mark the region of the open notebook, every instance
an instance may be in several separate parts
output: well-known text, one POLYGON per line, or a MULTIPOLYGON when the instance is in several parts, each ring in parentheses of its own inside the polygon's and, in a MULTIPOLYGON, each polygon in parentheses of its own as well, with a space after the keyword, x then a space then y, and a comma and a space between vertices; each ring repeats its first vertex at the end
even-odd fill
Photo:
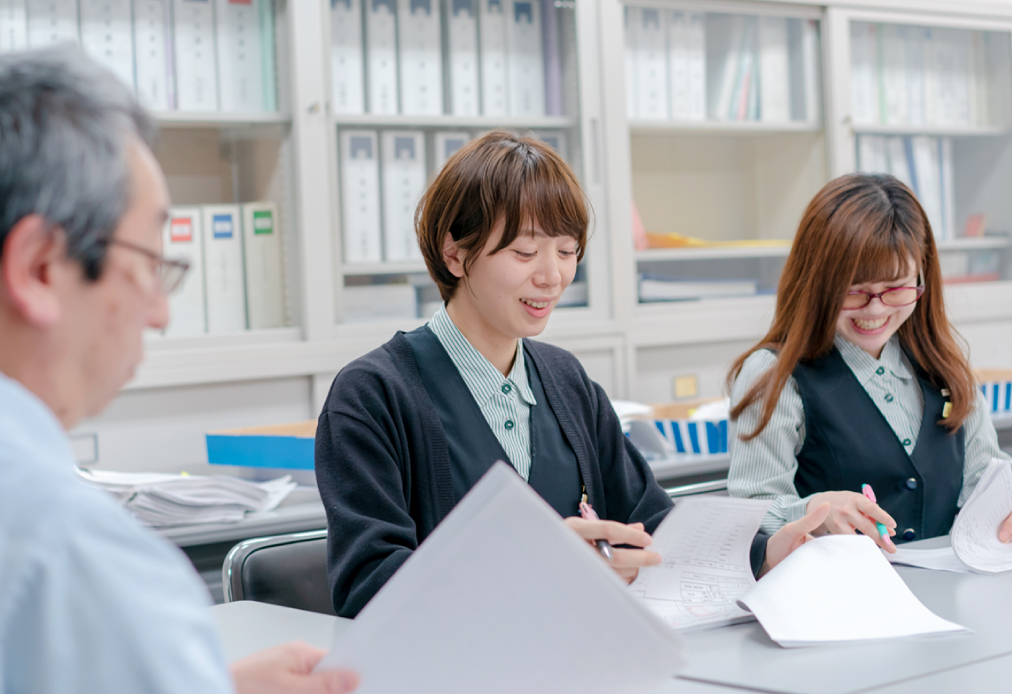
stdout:
POLYGON ((673 676, 681 664, 680 639, 627 590, 626 586, 595 550, 567 527, 555 512, 506 465, 498 462, 457 506, 346 629, 336 634, 332 647, 318 668, 355 668, 361 675, 359 694, 402 692, 451 694, 541 692, 561 694, 628 693, 654 691, 673 676))
POLYGON ((1006 460, 994 459, 985 470, 972 494, 956 518, 951 531, 951 547, 928 549, 900 547, 896 553, 886 555, 891 562, 925 568, 958 572, 973 572, 991 574, 1012 570, 1012 544, 1002 543, 998 537, 999 528, 1012 511, 1012 466, 1006 460))

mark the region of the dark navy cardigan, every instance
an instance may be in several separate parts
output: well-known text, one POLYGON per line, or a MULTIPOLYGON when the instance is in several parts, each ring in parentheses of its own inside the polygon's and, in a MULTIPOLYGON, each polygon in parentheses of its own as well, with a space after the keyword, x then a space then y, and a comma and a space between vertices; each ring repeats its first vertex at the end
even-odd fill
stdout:
MULTIPOLYGON (((316 441, 316 476, 328 519, 328 573, 336 613, 353 618, 452 509, 455 501, 446 435, 422 379, 412 348, 400 331, 388 343, 347 365, 335 379, 319 419, 316 441)), ((590 502, 602 518, 628 523, 642 522, 651 533, 673 504, 654 479, 647 463, 622 433, 619 421, 602 387, 591 381, 576 358, 567 351, 525 338, 525 352, 540 375, 546 399, 575 455, 590 502)), ((761 533, 753 544, 752 561, 754 571, 763 562, 766 536, 761 533)), ((446 378, 461 378, 455 369, 446 378)))

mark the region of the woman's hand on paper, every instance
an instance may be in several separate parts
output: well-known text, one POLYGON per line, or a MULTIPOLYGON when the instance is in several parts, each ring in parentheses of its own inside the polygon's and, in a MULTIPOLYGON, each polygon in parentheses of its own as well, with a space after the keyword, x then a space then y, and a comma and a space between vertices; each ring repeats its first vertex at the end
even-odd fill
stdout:
POLYGON ((292 642, 256 653, 234 663, 230 668, 238 694, 272 694, 286 692, 294 694, 345 694, 357 688, 360 679, 354 672, 333 670, 314 673, 313 669, 326 652, 302 642, 292 642))
POLYGON ((891 541, 887 542, 880 534, 876 526, 876 522, 881 523, 885 526, 890 536, 895 536, 896 521, 876 503, 859 493, 847 491, 834 491, 815 494, 810 499, 806 508, 809 513, 824 503, 829 503, 830 510, 826 520, 814 531, 814 535, 831 534, 854 534, 858 531, 874 540, 881 548, 890 553, 894 553, 897 549, 891 541))
POLYGON ((799 520, 786 524, 772 536, 767 542, 765 558, 759 574, 760 578, 784 559, 792 552, 806 542, 813 539, 812 532, 824 523, 830 511, 829 503, 824 503, 813 510, 799 520))
POLYGON ((646 532, 642 523, 626 524, 604 520, 587 520, 577 517, 569 517, 563 521, 581 537, 593 546, 596 540, 605 539, 612 545, 612 559, 609 565, 629 584, 636 578, 640 567, 658 565, 661 561, 661 557, 658 553, 643 549, 652 542, 651 536, 646 532), (624 544, 629 547, 619 547, 624 544))
POLYGON ((1012 539, 1012 514, 1010 514, 1003 522, 999 529, 999 538, 1002 543, 1009 543, 1012 539))

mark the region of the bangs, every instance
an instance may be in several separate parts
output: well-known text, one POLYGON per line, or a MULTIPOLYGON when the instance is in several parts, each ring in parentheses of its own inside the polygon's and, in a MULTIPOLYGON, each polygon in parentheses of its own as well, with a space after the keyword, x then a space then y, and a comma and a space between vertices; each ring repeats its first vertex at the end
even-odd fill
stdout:
POLYGON ((539 147, 534 156, 527 156, 515 178, 518 184, 499 191, 500 209, 493 211, 493 218, 501 218, 504 222, 503 234, 493 253, 508 247, 520 234, 534 233, 533 224, 535 220, 548 237, 569 236, 577 241, 578 256, 582 259, 586 244, 589 219, 588 210, 589 204, 573 172, 553 150, 545 146, 539 147))
MULTIPOLYGON (((910 274, 911 269, 916 273, 922 271, 925 265, 924 250, 923 245, 915 231, 908 229, 903 229, 898 225, 889 225, 890 228, 881 229, 867 235, 862 241, 862 250, 857 256, 851 285, 867 284, 881 282, 894 282, 904 278, 910 274), (909 267, 912 260, 913 268, 909 267)), ((885 225, 890 223, 884 219, 885 225)))

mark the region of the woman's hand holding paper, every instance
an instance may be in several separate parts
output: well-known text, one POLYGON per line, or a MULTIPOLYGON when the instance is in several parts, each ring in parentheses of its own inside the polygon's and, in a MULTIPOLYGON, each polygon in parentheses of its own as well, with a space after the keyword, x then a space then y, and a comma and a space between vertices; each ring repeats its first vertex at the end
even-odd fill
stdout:
POLYGON ((883 549, 890 553, 895 553, 895 545, 881 537, 875 522, 881 523, 888 529, 890 537, 895 535, 896 521, 877 504, 871 501, 861 493, 846 491, 821 492, 813 495, 806 506, 809 513, 824 503, 829 503, 830 511, 824 522, 813 533, 817 535, 826 534, 855 534, 856 530, 871 538, 883 549))
POLYGON ((658 564, 662 561, 660 554, 645 549, 652 541, 650 535, 646 532, 642 523, 626 524, 604 520, 587 520, 577 517, 569 517, 563 521, 593 547, 595 540, 605 539, 613 546, 611 566, 627 583, 631 583, 638 574, 639 568, 658 564))
POLYGON ((769 539, 766 548, 766 555, 759 574, 760 578, 803 544, 813 539, 812 532, 824 523, 830 511, 830 504, 824 502, 799 520, 786 524, 769 539))

